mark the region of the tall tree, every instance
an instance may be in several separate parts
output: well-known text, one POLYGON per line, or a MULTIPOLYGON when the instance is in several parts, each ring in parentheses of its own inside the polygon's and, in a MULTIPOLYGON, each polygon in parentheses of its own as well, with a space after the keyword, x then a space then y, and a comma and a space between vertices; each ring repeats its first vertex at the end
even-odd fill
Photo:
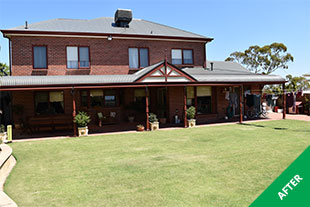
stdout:
POLYGON ((270 45, 266 45, 262 47, 255 45, 256 46, 251 46, 243 52, 238 52, 238 51, 231 53, 229 57, 224 61, 234 61, 239 63, 246 67, 250 72, 258 73, 269 74, 280 68, 284 69, 288 69, 287 63, 294 60, 293 56, 289 53, 287 53, 287 47, 282 43, 273 43, 270 45))
POLYGON ((308 89, 310 85, 309 84, 308 80, 304 77, 294 77, 291 75, 287 75, 286 78, 288 82, 287 82, 285 87, 287 92, 295 92, 295 91, 308 89))

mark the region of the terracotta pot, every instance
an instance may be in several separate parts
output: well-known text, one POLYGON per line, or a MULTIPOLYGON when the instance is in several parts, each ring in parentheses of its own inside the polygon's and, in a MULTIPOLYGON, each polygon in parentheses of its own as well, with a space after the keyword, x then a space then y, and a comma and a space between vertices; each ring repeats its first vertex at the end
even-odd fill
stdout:
POLYGON ((138 125, 137 127, 137 131, 144 131, 145 127, 144 129, 144 126, 139 127, 138 125))

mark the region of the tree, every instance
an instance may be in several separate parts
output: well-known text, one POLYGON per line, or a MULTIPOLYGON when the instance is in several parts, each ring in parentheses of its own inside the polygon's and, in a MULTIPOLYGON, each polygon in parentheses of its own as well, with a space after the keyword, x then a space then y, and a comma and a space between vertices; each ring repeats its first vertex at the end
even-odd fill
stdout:
POLYGON ((294 60, 293 56, 289 53, 287 53, 287 47, 282 43, 273 43, 270 45, 266 45, 262 47, 255 45, 256 46, 251 46, 243 52, 238 52, 238 51, 231 53, 229 57, 224 61, 234 61, 239 63, 246 67, 250 72, 258 73, 269 74, 280 68, 284 69, 288 69, 287 63, 294 60))
POLYGON ((287 92, 295 92, 295 91, 308 89, 310 85, 309 84, 308 80, 304 77, 294 77, 291 75, 287 75, 286 78, 288 82, 287 83, 285 87, 287 92))
POLYGON ((10 71, 9 66, 4 63, 1 63, 0 61, 0 76, 3 76, 11 74, 10 73, 10 71))

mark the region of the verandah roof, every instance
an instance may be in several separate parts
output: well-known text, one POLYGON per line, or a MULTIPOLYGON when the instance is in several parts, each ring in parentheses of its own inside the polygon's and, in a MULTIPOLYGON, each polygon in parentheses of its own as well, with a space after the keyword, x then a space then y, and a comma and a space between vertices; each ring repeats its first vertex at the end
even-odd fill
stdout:
MULTIPOLYGON (((0 88, 5 89, 3 88, 26 87, 40 87, 63 86, 96 85, 106 85, 111 84, 115 85, 120 84, 127 84, 129 85, 141 83, 142 78, 152 74, 156 70, 164 66, 165 62, 162 61, 153 65, 146 67, 134 74, 120 75, 77 75, 55 76, 6 76, 0 78, 0 88)), ((233 62, 213 61, 213 71, 211 68, 210 62, 208 62, 208 67, 204 68, 200 67, 180 69, 169 63, 167 63, 168 67, 175 70, 179 75, 190 79, 190 84, 215 83, 234 83, 238 84, 245 83, 252 83, 273 84, 284 83, 285 79, 277 75, 264 75, 251 73, 240 65, 233 62)), ((179 81, 175 79, 173 82, 181 84, 187 82, 182 79, 179 81)), ((165 81, 157 80, 156 84, 162 83, 165 84, 170 81, 166 79, 165 81)), ((142 83, 153 84, 152 79, 147 80, 149 81, 144 80, 142 83)))

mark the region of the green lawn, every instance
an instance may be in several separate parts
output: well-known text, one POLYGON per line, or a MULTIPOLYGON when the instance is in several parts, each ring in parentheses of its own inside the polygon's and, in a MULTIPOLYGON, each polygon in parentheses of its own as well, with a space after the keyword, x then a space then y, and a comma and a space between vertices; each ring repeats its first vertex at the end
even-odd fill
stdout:
POLYGON ((195 206, 248 206, 297 156, 303 152, 310 143, 310 122, 284 120, 280 121, 259 122, 250 124, 218 126, 152 132, 148 132, 55 140, 33 141, 12 144, 17 163, 6 183, 5 190, 10 197, 21 207, 28 206, 34 207, 39 206, 71 206, 75 207, 96 206, 195 206))

